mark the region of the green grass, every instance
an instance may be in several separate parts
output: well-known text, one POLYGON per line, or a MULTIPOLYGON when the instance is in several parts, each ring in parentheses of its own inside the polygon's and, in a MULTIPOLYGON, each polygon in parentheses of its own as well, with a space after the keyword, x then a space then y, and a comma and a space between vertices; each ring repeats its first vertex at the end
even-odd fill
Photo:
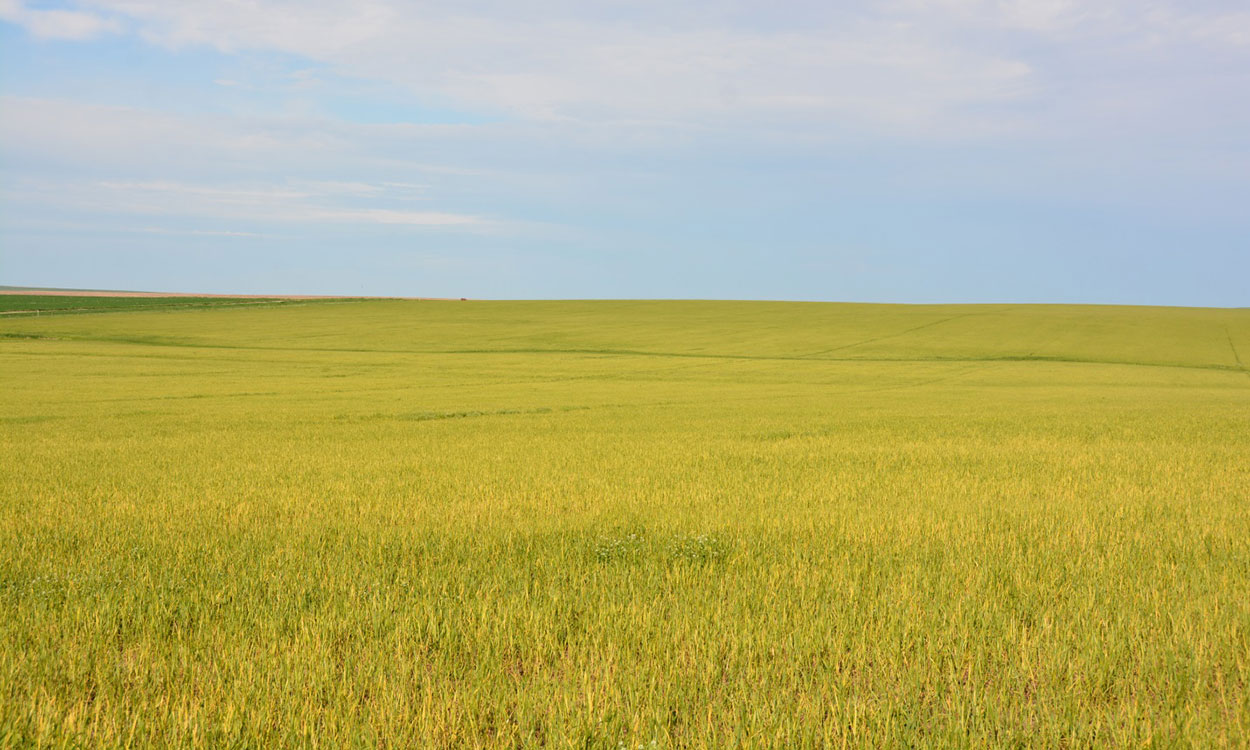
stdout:
POLYGON ((920 306, 683 302, 370 302, 0 319, 0 745, 129 746, 656 747, 1245 746, 1250 724, 1250 310, 1070 306, 920 306))
POLYGON ((291 300, 263 298, 181 297, 137 297, 46 295, 32 294, 2 294, 0 298, 0 315, 7 317, 25 315, 36 315, 119 311, 192 309, 196 308, 261 304, 267 305, 290 304, 291 300))

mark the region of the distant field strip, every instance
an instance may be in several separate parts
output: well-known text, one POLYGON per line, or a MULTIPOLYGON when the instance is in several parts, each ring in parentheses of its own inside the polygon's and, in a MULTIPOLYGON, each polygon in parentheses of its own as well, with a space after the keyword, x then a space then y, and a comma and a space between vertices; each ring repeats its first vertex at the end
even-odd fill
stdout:
POLYGON ((264 305, 289 304, 290 300, 274 298, 163 297, 77 296, 0 294, 0 315, 13 316, 38 316, 148 310, 155 311, 248 305, 264 305))
POLYGON ((1250 350, 1250 310, 1036 305, 914 306, 744 302, 447 302, 361 300, 107 310, 103 313, 0 317, 0 747, 325 747, 518 748, 1245 747, 1250 733, 1250 385, 1241 352, 1250 350))

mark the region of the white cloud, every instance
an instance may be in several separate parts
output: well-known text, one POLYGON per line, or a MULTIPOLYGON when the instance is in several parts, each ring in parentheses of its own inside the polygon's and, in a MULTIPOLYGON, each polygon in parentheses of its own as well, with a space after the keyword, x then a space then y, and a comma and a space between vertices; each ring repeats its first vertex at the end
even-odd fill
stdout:
MULTIPOLYGON (((81 0, 85 18, 125 20, 125 27, 157 45, 284 53, 320 65, 340 76, 399 87, 420 104, 438 103, 524 122, 611 128, 611 139, 638 138, 647 130, 676 136, 694 129, 793 137, 853 133, 939 140, 1121 128, 1193 109, 1193 82, 1171 75, 1172 60, 1242 72, 1250 68, 1250 14, 1233 3, 1209 3, 1051 0, 875 0, 842 10, 833 4, 775 6, 761 2, 638 2, 617 6, 548 0, 539 6, 485 1, 319 0, 81 0), (1104 106, 1111 93, 1118 116, 1104 106)), ((316 67, 289 72, 284 91, 315 97, 325 69, 316 67)), ((250 90, 246 75, 216 79, 218 85, 250 90)), ((1232 91, 1249 76, 1233 73, 1219 91, 1232 91)), ((263 139, 238 145, 252 149, 274 144, 263 139)), ((36 13, 2 0, 21 13, 36 13)))
POLYGON ((365 155, 351 137, 326 136, 317 122, 254 122, 243 124, 231 119, 192 119, 130 108, 93 106, 64 101, 0 97, 0 151, 9 158, 56 164, 78 171, 132 175, 117 179, 77 179, 16 177, 21 171, 11 172, 2 195, 3 204, 54 207, 59 211, 102 215, 163 216, 255 223, 329 223, 437 228, 446 230, 506 232, 521 226, 486 216, 438 208, 432 195, 434 186, 400 179, 323 179, 311 175, 375 174, 392 177, 426 173, 420 165, 407 165, 390 157, 365 155), (432 206, 413 210, 413 201, 432 206), (158 177, 134 178, 148 171, 158 177))
POLYGON ((223 51, 274 50, 333 65, 343 74, 399 84, 419 95, 538 121, 625 122, 715 121, 744 114, 819 116, 875 124, 926 127, 963 103, 1012 99, 1030 68, 1021 61, 949 44, 891 17, 846 17, 833 27, 765 32, 716 24, 669 26, 661 9, 644 6, 641 16, 613 22, 570 7, 557 13, 520 15, 468 6, 387 2, 272 2, 234 3, 168 0, 96 0, 93 5, 128 18, 146 39, 169 46, 207 45, 223 51))
POLYGON ((114 169, 133 174, 149 171, 164 174, 194 171, 233 175, 284 174, 316 182, 321 174, 335 176, 321 187, 336 183, 339 191, 369 191, 388 181, 402 184, 411 198, 429 175, 497 177, 494 171, 459 161, 440 160, 449 150, 447 144, 461 144, 454 154, 461 158, 469 149, 463 146, 483 133, 475 126, 437 125, 361 125, 308 115, 237 116, 214 114, 187 116, 158 110, 93 104, 72 100, 0 95, 0 151, 15 161, 37 160, 66 167, 114 169), (368 175, 367 179, 348 179, 344 175, 368 175))
POLYGON ((115 21, 89 12, 59 9, 41 9, 27 8, 21 0, 0 0, 0 19, 22 26, 30 33, 38 38, 51 39, 80 40, 92 38, 108 32, 116 32, 120 30, 119 24, 115 21))
MULTIPOLYGON (((829 154, 829 144, 848 152, 860 147, 1024 143, 1087 154, 1121 153, 1129 170, 1147 153, 1173 171, 1236 172, 1245 159, 1207 134, 1238 144, 1250 120, 1250 102, 1236 93, 1249 83, 1245 14, 1233 6, 1200 12, 1168 1, 1140 7, 1122 0, 1093 4, 1053 0, 883 0, 844 11, 823 3, 782 13, 755 3, 631 3, 612 18, 588 4, 550 0, 542 13, 506 4, 300 1, 85 0, 86 16, 114 20, 159 45, 286 52, 300 58, 267 79, 316 101, 319 76, 367 86, 379 81, 411 93, 413 101, 509 113, 484 125, 358 124, 293 107, 284 114, 191 115, 52 99, 0 97, 0 149, 9 163, 92 175, 66 195, 84 206, 145 214, 509 231, 519 223, 494 217, 498 211, 521 217, 545 199, 556 215, 593 193, 607 196, 621 173, 679 174, 683 159, 732 159, 758 148, 829 154), (732 7, 760 14, 746 19, 723 9, 732 7)), ((205 96, 229 96, 219 86, 253 89, 245 54, 205 96)), ((33 12, 9 0, 0 0, 0 14, 33 12)), ((901 183, 916 182, 910 171, 899 169, 901 183)))
MULTIPOLYGON (((1245 11, 1202 11, 1176 1, 1083 3, 1072 0, 877 0, 842 11, 831 5, 778 7, 760 2, 641 2, 619 7, 551 0, 540 5, 485 2, 401 2, 397 0, 261 0, 245 3, 198 0, 88 0, 91 6, 128 19, 147 40, 174 47, 204 45, 228 52, 247 50, 279 51, 333 66, 341 74, 402 85, 417 96, 538 122, 610 123, 625 129, 701 125, 723 129, 777 126, 816 129, 832 127, 939 137, 945 134, 982 135, 1029 126, 1013 109, 1026 102, 1048 110, 1070 106, 1049 93, 1070 83, 1054 58, 1022 53, 1023 46, 1004 42, 1004 34, 1030 34, 1062 55, 1071 50, 1095 67, 1084 71, 1097 78, 1101 61, 1141 66, 1144 89, 1150 65, 1132 46, 1243 45, 1250 36, 1245 11)), ((1129 90, 1126 95, 1148 97, 1152 92, 1129 90)))

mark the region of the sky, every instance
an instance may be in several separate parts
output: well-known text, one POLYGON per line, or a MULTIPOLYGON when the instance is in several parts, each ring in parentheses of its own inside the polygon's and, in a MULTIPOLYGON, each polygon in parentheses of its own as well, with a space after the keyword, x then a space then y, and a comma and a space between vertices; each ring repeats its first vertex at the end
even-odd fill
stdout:
POLYGON ((1242 0, 627 0, 350 0, 84 0, 73 2, 0 1, 0 284, 225 293, 285 293, 495 298, 702 298, 914 302, 1030 302, 1250 306, 1250 7, 1242 0))

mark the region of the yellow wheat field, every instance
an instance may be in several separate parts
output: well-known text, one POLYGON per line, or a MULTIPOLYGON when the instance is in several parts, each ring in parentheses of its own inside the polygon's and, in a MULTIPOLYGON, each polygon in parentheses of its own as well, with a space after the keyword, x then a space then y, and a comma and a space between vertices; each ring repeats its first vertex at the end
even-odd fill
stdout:
POLYGON ((557 747, 564 748, 1245 746, 1250 727, 1250 311, 1066 306, 889 306, 782 303, 349 301, 0 318, 0 745, 56 747, 557 747))

